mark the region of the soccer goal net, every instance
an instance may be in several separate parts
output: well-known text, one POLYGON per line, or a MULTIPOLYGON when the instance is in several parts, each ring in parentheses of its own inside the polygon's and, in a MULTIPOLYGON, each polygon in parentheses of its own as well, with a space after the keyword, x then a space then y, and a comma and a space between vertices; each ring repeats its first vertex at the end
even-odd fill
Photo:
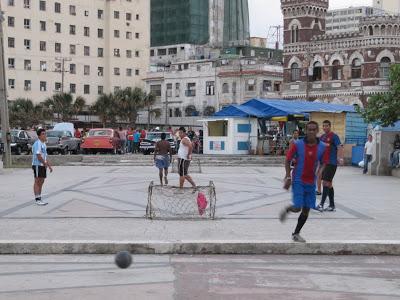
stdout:
MULTIPOLYGON (((202 173, 200 158, 196 160, 192 160, 190 165, 189 172, 190 173, 202 173)), ((178 173, 178 159, 174 158, 172 161, 172 164, 171 169, 172 167, 171 173, 178 173)))
POLYGON ((198 186, 196 190, 192 188, 186 188, 180 189, 179 187, 154 185, 151 181, 148 192, 148 202, 146 210, 146 216, 151 219, 215 219, 216 197, 215 187, 212 181, 208 186, 198 186))

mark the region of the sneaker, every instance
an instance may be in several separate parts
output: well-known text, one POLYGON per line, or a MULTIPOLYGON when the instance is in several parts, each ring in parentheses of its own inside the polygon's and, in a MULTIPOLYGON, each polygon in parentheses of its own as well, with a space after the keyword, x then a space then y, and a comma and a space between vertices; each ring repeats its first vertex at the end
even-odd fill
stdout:
POLYGON ((316 192, 317 197, 318 196, 322 195, 322 193, 317 191, 316 192))
POLYGON ((332 212, 336 211, 335 207, 327 207, 325 210, 325 211, 332 212))
POLYGON ((320 204, 317 206, 317 210, 321 212, 325 211, 324 210, 323 206, 320 204))
POLYGON ((292 240, 295 242, 305 243, 307 241, 302 237, 299 235, 301 234, 292 234, 292 240))
POLYGON ((41 200, 36 200, 36 204, 40 206, 44 206, 48 204, 48 203, 41 200))
POLYGON ((288 213, 286 209, 284 209, 280 212, 279 217, 279 219, 281 223, 284 223, 287 219, 288 213))
POLYGON ((168 185, 168 181, 167 177, 164 177, 165 185, 168 185))

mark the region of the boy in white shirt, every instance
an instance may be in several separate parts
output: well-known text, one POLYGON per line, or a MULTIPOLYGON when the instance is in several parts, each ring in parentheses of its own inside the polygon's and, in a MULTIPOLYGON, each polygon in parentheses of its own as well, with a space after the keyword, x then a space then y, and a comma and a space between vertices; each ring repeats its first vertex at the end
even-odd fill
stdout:
POLYGON ((373 142, 373 138, 371 134, 368 135, 368 140, 365 144, 364 151, 364 167, 363 174, 366 174, 368 171, 368 165, 369 163, 372 159, 373 149, 374 145, 373 142))

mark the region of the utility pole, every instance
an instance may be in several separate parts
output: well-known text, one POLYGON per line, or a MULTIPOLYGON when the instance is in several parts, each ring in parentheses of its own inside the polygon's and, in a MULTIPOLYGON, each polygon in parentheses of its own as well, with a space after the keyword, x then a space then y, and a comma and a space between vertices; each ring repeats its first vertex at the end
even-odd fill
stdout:
POLYGON ((65 71, 65 62, 67 61, 71 61, 72 59, 68 57, 57 57, 56 59, 57 61, 61 61, 61 71, 62 76, 61 81, 62 79, 61 86, 61 93, 65 92, 64 91, 64 81, 65 75, 63 74, 69 71, 65 71))
POLYGON ((3 28, 2 24, 4 20, 3 13, 0 6, 0 68, 0 103, 1 119, 2 141, 4 146, 3 161, 3 168, 11 168, 12 163, 11 158, 11 138, 9 122, 8 107, 6 86, 5 79, 4 49, 3 38, 3 28))
POLYGON ((166 96, 165 103, 165 125, 167 128, 168 124, 168 112, 169 114, 168 109, 168 94, 167 85, 165 82, 165 98, 166 96))

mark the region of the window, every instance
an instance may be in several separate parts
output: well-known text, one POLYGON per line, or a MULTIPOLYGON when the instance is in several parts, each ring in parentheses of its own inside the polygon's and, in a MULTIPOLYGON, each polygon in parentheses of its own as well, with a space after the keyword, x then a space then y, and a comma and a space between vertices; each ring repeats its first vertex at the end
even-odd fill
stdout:
POLYGON ((103 19, 104 11, 102 10, 98 10, 97 14, 98 18, 99 19, 103 19))
POLYGON ((103 48, 98 48, 98 57, 103 57, 103 52, 104 52, 103 48))
POLYGON ((40 51, 46 51, 46 41, 40 41, 40 51))
POLYGON ((96 30, 98 31, 98 38, 103 38, 104 36, 104 31, 105 30, 101 29, 96 30))
POLYGON ((115 69, 114 67, 114 75, 119 76, 120 74, 120 68, 116 67, 115 69))
POLYGON ((189 69, 189 64, 187 63, 184 64, 184 68, 185 70, 189 69))
POLYGON ((114 48, 114 56, 116 57, 120 57, 120 49, 116 48, 114 48))
POLYGON ((24 8, 28 8, 29 10, 30 6, 30 0, 24 0, 24 8))
POLYGON ((8 81, 8 85, 10 89, 15 89, 15 79, 9 79, 8 81))
POLYGON ((127 21, 131 21, 132 19, 132 14, 130 13, 126 13, 126 19, 127 21))
POLYGON ((272 81, 268 80, 263 80, 263 91, 266 92, 271 92, 272 90, 272 81))
POLYGON ((322 77, 322 64, 318 61, 314 63, 313 68, 313 73, 312 80, 315 81, 321 81, 322 77))
POLYGON ((40 1, 39 3, 39 7, 40 11, 46 11, 46 1, 40 1))
POLYGON ((119 11, 114 11, 114 19, 119 19, 119 11))
POLYGON ((90 28, 88 27, 84 27, 84 36, 89 37, 90 35, 90 28))
POLYGON ((88 46, 84 46, 84 56, 90 56, 90 47, 88 46))
POLYGON ((31 60, 24 60, 24 70, 31 70, 31 60))
POLYGON ((25 49, 30 50, 31 48, 31 40, 27 39, 24 39, 24 43, 25 49))
POLYGON ((255 91, 256 87, 256 81, 253 79, 248 79, 246 83, 246 91, 253 92, 255 91))
POLYGON ((40 91, 44 92, 45 91, 47 90, 47 82, 43 81, 40 81, 40 91))
POLYGON ((89 15, 89 11, 85 10, 84 12, 84 16, 88 17, 89 15))
POLYGON ((361 60, 357 58, 355 58, 352 63, 352 77, 353 79, 357 79, 361 78, 361 60))
POLYGON ((139 51, 135 51, 135 57, 139 57, 140 56, 139 53, 140 55, 139 51))
POLYGON ((30 91, 31 89, 31 80, 24 80, 24 90, 26 91, 30 91))
POLYGON ((9 37, 8 38, 8 47, 11 48, 15 48, 15 38, 9 37))
POLYGON ((24 19, 24 28, 26 29, 30 29, 31 27, 31 23, 30 19, 24 19))
POLYGON ((15 67, 15 58, 8 58, 8 68, 10 69, 14 69, 15 67))
POLYGON ((380 62, 380 78, 383 78, 388 79, 389 77, 390 68, 391 62, 390 58, 386 57, 383 57, 380 62))
POLYGON ((76 92, 76 84, 72 83, 70 83, 70 93, 75 94, 76 92))
POLYGON ((131 77, 133 73, 131 68, 127 68, 126 71, 126 76, 131 77))
POLYGON ((69 11, 70 15, 74 15, 75 17, 76 13, 76 9, 75 5, 70 5, 69 7, 69 11))
POLYGON ((185 96, 188 97, 192 97, 196 96, 196 83, 188 83, 187 86, 187 90, 185 92, 185 96))
POLYGON ((161 91, 161 85, 150 85, 150 93, 156 97, 161 97, 162 92, 161 91))
POLYGON ((62 69, 61 63, 62 62, 55 62, 55 72, 61 72, 61 67, 62 69))
POLYGON ((298 25, 293 25, 291 28, 291 43, 294 43, 299 42, 299 30, 298 25))
POLYGON ((126 32, 126 39, 130 39, 131 41, 132 37, 132 32, 126 32))
POLYGON ((46 22, 44 21, 40 21, 40 30, 42 31, 46 31, 46 22))
POLYGON ((138 76, 140 75, 140 70, 138 69, 135 70, 135 75, 138 76))
POLYGON ((180 97, 180 83, 175 83, 175 97, 180 97))
POLYGON ((222 88, 222 93, 229 93, 229 84, 227 83, 223 83, 222 88))
POLYGON ((118 93, 121 89, 121 87, 119 86, 114 86, 114 93, 118 93))
POLYGON ((126 57, 128 58, 132 58, 132 50, 126 50, 126 57))
POLYGON ((215 95, 215 82, 213 81, 207 81, 206 84, 206 95, 215 95))
POLYGON ((290 81, 294 82, 296 81, 300 81, 300 69, 298 63, 292 63, 292 65, 290 67, 290 81))
POLYGON ((72 74, 76 74, 76 64, 70 64, 69 73, 72 74))
POLYGON ((138 39, 139 39, 139 33, 135 33, 135 38, 138 39))
POLYGON ((60 92, 62 88, 62 86, 60 82, 55 82, 55 90, 56 92, 60 92))
POLYGON ((8 0, 8 6, 14 6, 14 0, 8 0))
POLYGON ((55 52, 57 53, 61 53, 61 43, 55 43, 55 52))
POLYGON ((74 25, 70 25, 70 29, 69 32, 71 35, 75 35, 76 33, 76 26, 74 25))
POLYGON ((334 60, 332 64, 332 80, 341 80, 341 69, 339 60, 334 60))
POLYGON ((75 55, 76 53, 76 45, 72 44, 70 44, 70 53, 71 55, 75 55))
POLYGON ((176 55, 177 53, 177 48, 169 48, 168 50, 168 54, 171 55, 176 55))
POLYGON ((10 16, 8 16, 8 27, 14 27, 15 25, 15 18, 10 16))
POLYGON ((90 65, 84 65, 84 75, 88 76, 89 74, 90 76, 90 65))
POLYGON ((61 23, 55 23, 56 33, 61 33, 61 23))
POLYGON ((90 85, 85 84, 84 87, 84 94, 90 94, 90 85))
POLYGON ((172 83, 168 83, 166 86, 166 96, 168 97, 172 97, 172 83))
POLYGON ((47 71, 47 65, 46 61, 40 61, 40 71, 44 71, 43 72, 47 71))
POLYGON ((98 76, 102 77, 104 74, 104 68, 102 67, 98 67, 98 76))
POLYGON ((139 14, 136 14, 136 20, 139 20, 140 16, 139 18, 139 14))
POLYGON ((98 86, 98 94, 101 95, 104 93, 104 87, 102 86, 98 86))
POLYGON ((55 2, 55 5, 54 8, 55 6, 54 10, 55 8, 55 13, 61 13, 61 4, 59 2, 55 2))
POLYGON ((120 36, 120 31, 118 30, 114 30, 114 36, 115 38, 119 38, 120 36))
POLYGON ((163 48, 157 50, 157 55, 159 56, 163 56, 167 54, 167 50, 165 49, 161 49, 163 48))

